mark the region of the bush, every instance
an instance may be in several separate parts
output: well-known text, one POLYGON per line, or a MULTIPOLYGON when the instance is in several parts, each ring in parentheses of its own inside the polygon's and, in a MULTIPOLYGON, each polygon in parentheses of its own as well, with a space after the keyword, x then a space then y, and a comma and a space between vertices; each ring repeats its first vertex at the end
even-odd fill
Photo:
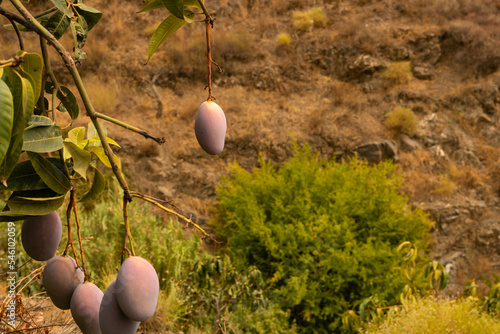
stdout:
POLYGON ((408 82, 412 77, 411 66, 409 61, 402 61, 400 62, 390 62, 385 70, 381 73, 382 78, 386 79, 389 83, 394 84, 403 84, 408 82))
POLYGON ((385 123, 388 128, 396 134, 404 133, 410 135, 417 131, 418 125, 418 120, 416 116, 410 109, 402 107, 398 107, 391 111, 386 114, 386 119, 385 123))
POLYGON ((261 159, 261 167, 250 173, 237 165, 233 165, 230 175, 223 179, 217 190, 219 198, 217 213, 220 224, 215 227, 222 237, 228 238, 227 248, 236 266, 242 268, 254 265, 262 272, 264 279, 268 282, 272 300, 291 314, 291 320, 296 321, 301 333, 329 333, 339 330, 342 314, 363 298, 374 295, 389 302, 395 302, 405 283, 405 279, 393 268, 398 266, 399 260, 396 250, 400 243, 407 240, 413 243, 420 249, 425 249, 431 223, 422 211, 412 209, 407 203, 407 198, 400 194, 402 179, 395 171, 395 164, 385 163, 371 167, 355 159, 341 164, 319 160, 306 145, 301 149, 295 146, 295 153, 292 158, 279 168, 261 159))
POLYGON ((500 326, 499 322, 479 308, 477 299, 471 297, 454 301, 439 300, 432 297, 426 297, 428 298, 418 299, 408 305, 398 314, 386 319, 380 326, 373 326, 365 332, 368 334, 380 334, 419 333, 424 334, 445 333, 468 334, 480 333, 483 334, 500 332, 500 326))
POLYGON ((297 11, 293 13, 293 20, 295 28, 300 31, 304 31, 308 29, 313 26, 318 27, 325 27, 327 20, 326 16, 321 8, 317 7, 314 7, 309 10, 305 12, 301 12, 297 11))
POLYGON ((278 47, 282 47, 291 45, 292 41, 292 39, 290 35, 286 33, 280 33, 276 38, 276 40, 278 47))

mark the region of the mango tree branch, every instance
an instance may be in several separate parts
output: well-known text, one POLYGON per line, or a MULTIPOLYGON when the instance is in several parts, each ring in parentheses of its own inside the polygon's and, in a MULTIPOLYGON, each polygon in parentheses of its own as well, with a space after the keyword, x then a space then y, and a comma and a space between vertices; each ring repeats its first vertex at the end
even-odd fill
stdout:
POLYGON ((165 138, 159 138, 152 136, 148 133, 145 131, 133 126, 121 121, 106 115, 96 112, 94 113, 96 117, 102 119, 120 126, 126 129, 139 134, 143 136, 147 139, 151 139, 155 141, 159 144, 161 144, 165 143, 165 138))
POLYGON ((64 61, 76 85, 86 109, 87 113, 91 120, 98 134, 105 153, 109 161, 114 174, 116 177, 124 192, 125 197, 131 202, 132 198, 127 183, 121 171, 114 160, 114 154, 107 140, 104 132, 95 114, 95 111, 83 83, 74 61, 70 55, 53 35, 35 19, 31 13, 27 10, 19 0, 10 0, 15 7, 24 18, 30 24, 36 29, 32 29, 47 40, 56 50, 64 61))
POLYGON ((180 214, 175 211, 168 208, 162 205, 155 200, 150 197, 137 192, 131 192, 132 196, 136 197, 153 204, 165 211, 181 219, 187 223, 192 225, 197 229, 203 234, 203 238, 207 237, 219 244, 221 243, 208 234, 206 231, 197 224, 192 221, 191 219, 184 216, 180 214))
POLYGON ((14 28, 15 31, 19 42, 20 51, 21 50, 25 51, 24 50, 24 43, 18 27, 17 25, 12 18, 7 17, 7 18, 10 22, 14 28))
POLYGON ((213 24, 215 20, 216 19, 212 18, 204 4, 205 3, 201 0, 198 0, 198 4, 199 3, 202 10, 205 15, 206 19, 210 24, 213 28, 213 24))

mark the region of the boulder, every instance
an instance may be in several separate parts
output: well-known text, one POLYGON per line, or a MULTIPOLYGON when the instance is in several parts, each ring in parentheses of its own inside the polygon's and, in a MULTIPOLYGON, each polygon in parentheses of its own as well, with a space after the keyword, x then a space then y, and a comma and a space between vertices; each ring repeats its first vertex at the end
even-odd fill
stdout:
POLYGON ((380 142, 376 142, 364 144, 356 148, 355 150, 360 158, 364 159, 370 163, 377 163, 381 162, 385 160, 391 159, 395 162, 399 161, 398 148, 396 142, 391 140, 387 140, 380 142))

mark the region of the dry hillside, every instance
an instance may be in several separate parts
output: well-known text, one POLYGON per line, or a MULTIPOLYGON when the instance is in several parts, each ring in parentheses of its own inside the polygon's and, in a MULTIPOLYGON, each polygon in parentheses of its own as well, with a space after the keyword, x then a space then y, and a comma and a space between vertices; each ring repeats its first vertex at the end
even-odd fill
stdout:
MULTIPOLYGON (((206 98, 206 61, 203 23, 185 26, 166 42, 146 66, 148 40, 167 12, 136 13, 143 5, 141 1, 87 0, 88 4, 104 12, 103 21, 91 32, 84 50, 89 56, 79 67, 97 109, 167 139, 162 146, 109 124, 110 136, 122 144, 119 153, 133 188, 160 197, 171 199, 185 212, 193 212, 199 217, 208 217, 215 200, 215 186, 227 165, 235 161, 249 170, 256 165, 259 154, 279 164, 291 154, 290 139, 308 143, 326 157, 340 159, 356 151, 374 162, 389 158, 397 160, 407 178, 405 189, 413 205, 427 210, 436 222, 433 234, 433 256, 450 270, 451 278, 448 294, 462 291, 465 281, 498 271, 500 264, 500 70, 500 0, 351 0, 206 0, 207 6, 216 16, 213 38, 213 56, 224 72, 214 71, 214 95, 226 114, 228 125, 225 150, 217 157, 208 156, 197 144, 193 128, 197 108, 206 98), (154 88, 158 90, 162 105, 160 118, 154 88)), ((0 57, 8 59, 17 49, 17 40, 14 33, 3 30, 1 34, 0 57)), ((64 67, 53 54, 54 64, 61 81, 70 83, 64 67)), ((39 0, 36 8, 47 9, 51 2, 39 0)), ((84 124, 89 121, 82 116, 78 123, 84 124)), ((70 37, 63 42, 71 49, 70 37)), ((28 40, 35 47, 37 38, 28 40)))

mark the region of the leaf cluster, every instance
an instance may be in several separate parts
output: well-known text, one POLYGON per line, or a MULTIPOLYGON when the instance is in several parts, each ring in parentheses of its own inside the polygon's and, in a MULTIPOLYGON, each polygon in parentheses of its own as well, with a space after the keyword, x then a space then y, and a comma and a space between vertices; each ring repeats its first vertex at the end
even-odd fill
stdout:
POLYGON ((396 303, 400 292, 407 282, 397 269, 401 261, 397 248, 402 242, 409 241, 420 249, 426 249, 430 229, 432 224, 422 210, 410 208, 406 197, 401 194, 402 178, 396 171, 395 165, 387 162, 372 167, 354 159, 343 163, 329 162, 319 159, 306 145, 300 149, 295 145, 295 155, 279 168, 261 159, 261 166, 251 173, 236 165, 232 166, 231 174, 222 181, 217 191, 219 198, 217 214, 220 222, 216 227, 218 233, 228 240, 228 250, 237 267, 256 266, 262 273, 272 292, 272 300, 291 313, 291 320, 296 321, 303 333, 328 333, 339 330, 342 314, 367 297, 375 295, 389 304, 396 303))

